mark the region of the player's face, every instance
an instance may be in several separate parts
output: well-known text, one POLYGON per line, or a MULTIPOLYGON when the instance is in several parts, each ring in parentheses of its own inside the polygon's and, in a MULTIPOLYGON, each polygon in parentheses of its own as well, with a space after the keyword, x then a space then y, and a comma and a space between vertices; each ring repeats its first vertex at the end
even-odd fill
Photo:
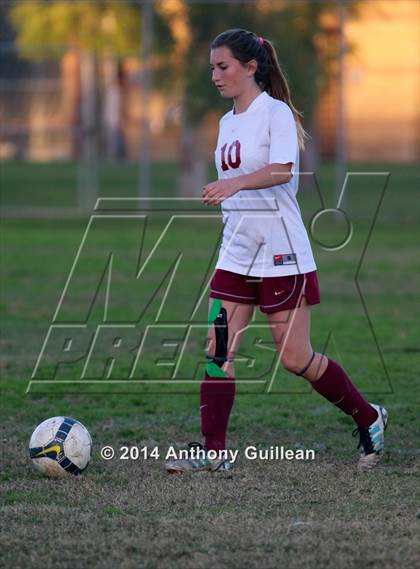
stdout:
POLYGON ((237 97, 246 90, 250 83, 254 82, 253 74, 254 76, 253 66, 248 64, 243 65, 238 59, 234 58, 229 48, 222 46, 210 51, 210 64, 212 72, 212 80, 223 97, 237 97))

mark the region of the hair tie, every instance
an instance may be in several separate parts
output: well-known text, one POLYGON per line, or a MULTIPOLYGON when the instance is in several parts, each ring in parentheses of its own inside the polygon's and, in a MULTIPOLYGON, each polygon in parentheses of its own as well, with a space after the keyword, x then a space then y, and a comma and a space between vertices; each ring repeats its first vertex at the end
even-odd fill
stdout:
POLYGON ((261 35, 258 39, 259 42, 262 46, 264 42, 264 39, 261 35))

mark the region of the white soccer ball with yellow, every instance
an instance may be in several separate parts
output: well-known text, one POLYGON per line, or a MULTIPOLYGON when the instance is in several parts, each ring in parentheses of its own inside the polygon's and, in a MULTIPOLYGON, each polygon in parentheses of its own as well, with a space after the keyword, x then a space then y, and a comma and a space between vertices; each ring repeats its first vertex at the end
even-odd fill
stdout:
POLYGON ((31 437, 29 445, 29 453, 35 468, 45 476, 53 478, 62 478, 68 474, 79 475, 86 469, 91 459, 92 441, 89 432, 83 424, 70 417, 59 416, 50 418, 44 421, 36 428, 31 437))

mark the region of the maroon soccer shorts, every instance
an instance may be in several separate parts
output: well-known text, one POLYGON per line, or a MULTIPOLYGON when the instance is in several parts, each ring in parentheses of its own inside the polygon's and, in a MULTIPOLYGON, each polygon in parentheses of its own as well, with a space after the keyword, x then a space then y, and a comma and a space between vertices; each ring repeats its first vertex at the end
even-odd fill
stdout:
POLYGON ((217 269, 211 282, 210 289, 210 297, 240 303, 258 305, 263 313, 269 314, 284 310, 289 310, 299 306, 304 295, 308 304, 312 305, 320 303, 320 294, 316 270, 308 273, 276 277, 252 277, 235 273, 221 269, 217 269))

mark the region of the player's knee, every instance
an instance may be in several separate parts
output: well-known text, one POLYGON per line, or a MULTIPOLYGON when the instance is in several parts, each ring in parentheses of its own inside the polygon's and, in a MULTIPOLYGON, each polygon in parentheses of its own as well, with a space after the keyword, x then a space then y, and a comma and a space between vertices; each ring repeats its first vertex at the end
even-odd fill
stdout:
POLYGON ((294 350, 287 350, 282 354, 281 361, 283 368, 292 373, 298 373, 304 366, 306 362, 302 362, 302 358, 298 352, 294 350))
POLYGON ((283 358, 281 359, 284 369, 292 373, 293 373, 297 374, 303 366, 297 360, 290 357, 286 357, 288 358, 283 358))

